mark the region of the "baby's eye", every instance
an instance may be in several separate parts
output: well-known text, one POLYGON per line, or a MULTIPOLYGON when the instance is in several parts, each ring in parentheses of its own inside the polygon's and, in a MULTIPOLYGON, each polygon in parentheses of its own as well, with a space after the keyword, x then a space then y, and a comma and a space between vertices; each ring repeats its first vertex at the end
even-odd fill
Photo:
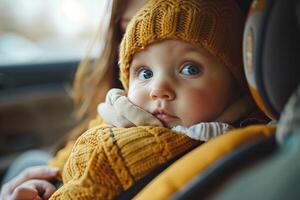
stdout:
POLYGON ((180 73, 186 76, 191 76, 196 75, 200 73, 200 70, 198 66, 193 64, 186 64, 180 71, 180 73))
POLYGON ((138 78, 142 80, 149 79, 153 76, 153 72, 149 69, 141 69, 138 73, 138 78))

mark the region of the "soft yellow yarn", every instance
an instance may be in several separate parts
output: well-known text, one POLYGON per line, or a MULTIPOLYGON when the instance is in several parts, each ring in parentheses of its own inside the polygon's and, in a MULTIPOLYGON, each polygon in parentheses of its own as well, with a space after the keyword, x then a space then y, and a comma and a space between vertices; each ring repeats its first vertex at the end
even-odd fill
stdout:
POLYGON ((223 63, 227 66, 237 80, 241 90, 244 91, 247 89, 242 66, 242 50, 243 18, 239 9, 234 0, 150 0, 134 17, 129 24, 127 28, 120 47, 120 79, 125 89, 128 90, 129 78, 129 70, 133 55, 153 43, 161 40, 170 39, 179 39, 196 45, 200 45, 206 49, 223 63))
POLYGON ((75 199, 79 200, 98 199, 103 199, 107 200, 115 198, 119 194, 133 185, 139 180, 144 177, 160 165, 177 156, 188 151, 200 143, 191 139, 185 135, 174 132, 166 128, 162 127, 143 126, 128 128, 118 128, 107 125, 100 125, 90 129, 77 140, 74 146, 67 162, 64 167, 63 176, 64 185, 51 196, 50 200, 68 200, 75 199))

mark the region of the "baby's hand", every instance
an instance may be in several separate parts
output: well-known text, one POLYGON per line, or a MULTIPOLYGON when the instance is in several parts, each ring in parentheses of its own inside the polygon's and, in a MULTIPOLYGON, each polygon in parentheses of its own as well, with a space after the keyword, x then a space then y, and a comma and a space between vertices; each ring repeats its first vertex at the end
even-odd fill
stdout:
POLYGON ((120 89, 111 89, 107 94, 105 102, 98 105, 98 114, 107 122, 117 127, 128 127, 145 125, 160 126, 164 125, 155 117, 150 113, 137 106, 130 102, 126 95, 124 91, 120 89))
POLYGON ((51 168, 47 166, 37 166, 28 168, 22 172, 16 177, 7 183, 3 185, 0 196, 0 200, 33 200, 48 199, 56 190, 55 186, 48 181, 58 178, 59 174, 59 170, 56 168, 51 168))

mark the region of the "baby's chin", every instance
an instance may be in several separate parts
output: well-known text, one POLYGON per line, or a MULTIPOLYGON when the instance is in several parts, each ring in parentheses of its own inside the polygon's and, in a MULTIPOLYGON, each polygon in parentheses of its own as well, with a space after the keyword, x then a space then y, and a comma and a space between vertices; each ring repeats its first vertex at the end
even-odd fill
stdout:
POLYGON ((177 123, 167 122, 169 123, 165 122, 164 122, 160 120, 162 123, 164 127, 172 129, 170 128, 172 128, 176 126, 179 126, 180 124, 181 123, 177 123))

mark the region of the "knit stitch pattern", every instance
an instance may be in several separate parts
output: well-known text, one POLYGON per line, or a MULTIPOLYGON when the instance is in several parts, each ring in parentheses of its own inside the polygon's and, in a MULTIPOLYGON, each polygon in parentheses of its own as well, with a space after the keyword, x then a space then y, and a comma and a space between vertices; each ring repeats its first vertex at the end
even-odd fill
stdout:
POLYGON ((238 83, 241 91, 247 90, 242 64, 242 52, 243 18, 241 12, 236 4, 235 0, 149 0, 146 4, 132 19, 127 28, 120 46, 120 79, 125 89, 128 90, 129 80, 129 68, 134 54, 144 49, 151 44, 162 40, 171 39, 178 39, 192 44, 201 46, 212 54, 232 72, 238 83))
POLYGON ((52 200, 59 199, 112 199, 122 192, 131 187, 134 183, 148 174, 154 169, 164 163, 178 155, 183 153, 193 148, 199 143, 183 134, 177 133, 163 127, 144 126, 128 128, 118 128, 107 125, 100 125, 89 130, 78 139, 64 168, 63 177, 64 184, 51 198, 52 200))

